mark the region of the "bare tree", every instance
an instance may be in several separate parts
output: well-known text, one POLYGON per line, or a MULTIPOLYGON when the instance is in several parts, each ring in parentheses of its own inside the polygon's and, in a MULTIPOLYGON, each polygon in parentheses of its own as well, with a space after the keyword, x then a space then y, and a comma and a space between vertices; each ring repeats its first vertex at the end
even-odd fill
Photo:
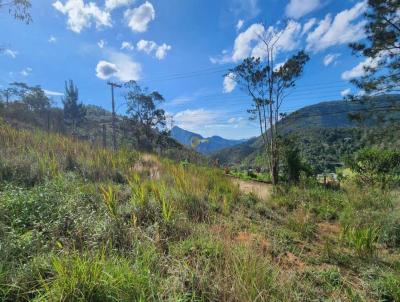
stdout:
POLYGON ((278 183, 279 173, 279 121, 282 116, 281 108, 289 90, 294 87, 296 80, 300 77, 303 72, 304 67, 309 57, 304 51, 300 51, 284 63, 280 64, 276 64, 276 56, 279 49, 278 43, 280 38, 280 33, 272 32, 266 32, 259 36, 260 42, 263 52, 263 58, 248 57, 242 63, 229 71, 228 76, 232 77, 238 84, 241 89, 251 97, 252 103, 252 108, 247 111, 251 114, 251 119, 258 120, 261 136, 264 144, 272 182, 274 185, 278 183))

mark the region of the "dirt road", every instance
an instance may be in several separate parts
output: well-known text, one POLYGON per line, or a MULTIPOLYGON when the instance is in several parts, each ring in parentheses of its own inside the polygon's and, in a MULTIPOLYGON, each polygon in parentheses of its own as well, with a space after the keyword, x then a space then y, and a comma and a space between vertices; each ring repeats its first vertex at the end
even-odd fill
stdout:
POLYGON ((247 180, 243 180, 235 178, 232 178, 232 181, 239 186, 240 190, 245 193, 251 193, 251 192, 260 198, 260 199, 265 200, 269 198, 271 194, 272 190, 272 185, 260 182, 247 180))

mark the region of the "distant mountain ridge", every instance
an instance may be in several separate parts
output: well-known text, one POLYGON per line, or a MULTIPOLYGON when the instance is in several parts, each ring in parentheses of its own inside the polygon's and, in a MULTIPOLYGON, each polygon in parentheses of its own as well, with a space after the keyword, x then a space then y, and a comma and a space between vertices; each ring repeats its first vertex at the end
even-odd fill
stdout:
POLYGON ((188 131, 177 126, 176 126, 171 129, 171 137, 173 138, 183 145, 188 146, 205 155, 210 154, 219 150, 241 144, 248 141, 244 139, 240 140, 231 140, 223 138, 219 136, 214 136, 205 138, 199 134, 192 132, 188 131))
MULTIPOLYGON (((312 162, 318 157, 320 162, 338 162, 348 150, 366 146, 372 142, 376 145, 388 145, 395 148, 400 142, 395 136, 399 134, 400 116, 400 95, 380 95, 363 102, 335 101, 323 102, 302 108, 290 114, 280 122, 280 128, 284 136, 293 135, 297 138, 299 148, 308 161, 312 162), (364 133, 365 129, 369 129, 369 136, 366 140, 364 133), (351 138, 351 146, 345 141, 351 138), (317 149, 320 154, 312 154, 317 149), (361 123, 359 118, 365 118, 361 123), (364 116, 357 116, 360 112, 364 116), (350 115, 354 117, 349 119, 350 115)), ((214 152, 210 157, 214 160, 218 159, 220 163, 225 165, 234 164, 239 164, 247 166, 263 165, 258 162, 264 158, 263 144, 261 137, 250 139, 244 143, 214 152)))

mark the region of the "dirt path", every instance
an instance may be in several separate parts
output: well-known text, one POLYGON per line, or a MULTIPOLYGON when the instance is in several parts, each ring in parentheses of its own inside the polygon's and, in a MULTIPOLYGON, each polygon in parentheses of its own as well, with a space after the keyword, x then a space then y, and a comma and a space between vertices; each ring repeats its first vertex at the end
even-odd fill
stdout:
POLYGON ((261 199, 264 200, 268 199, 270 197, 272 190, 272 185, 255 181, 251 181, 243 180, 235 178, 232 178, 232 181, 239 186, 240 190, 245 193, 252 193, 254 194, 261 199))

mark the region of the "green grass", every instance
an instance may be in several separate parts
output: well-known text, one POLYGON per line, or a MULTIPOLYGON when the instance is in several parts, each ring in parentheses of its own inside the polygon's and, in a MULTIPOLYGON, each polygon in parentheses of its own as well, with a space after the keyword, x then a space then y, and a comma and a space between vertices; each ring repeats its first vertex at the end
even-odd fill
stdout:
POLYGON ((243 195, 230 179, 219 170, 187 164, 182 165, 156 156, 125 150, 114 152, 56 135, 39 132, 20 131, 1 125, 0 135, 0 301, 317 301, 326 300, 359 301, 370 300, 399 301, 400 215, 400 201, 395 192, 379 192, 345 183, 341 190, 329 190, 307 179, 297 186, 284 186, 277 189, 269 200, 260 200, 254 195, 243 195))

